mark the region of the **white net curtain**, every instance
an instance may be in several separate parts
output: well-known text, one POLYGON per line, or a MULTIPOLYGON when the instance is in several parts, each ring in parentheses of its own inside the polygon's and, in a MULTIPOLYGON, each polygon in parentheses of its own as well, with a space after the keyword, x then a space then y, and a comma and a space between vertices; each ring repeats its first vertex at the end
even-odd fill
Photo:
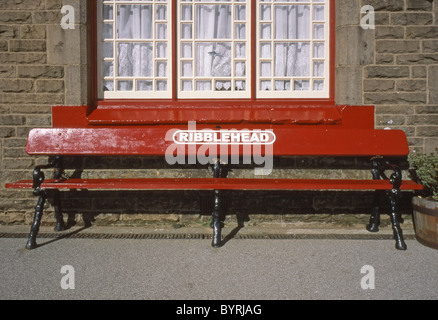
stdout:
MULTIPOLYGON (((277 4, 260 2, 258 15, 260 45, 258 49, 261 62, 257 63, 258 73, 261 77, 278 79, 272 82, 275 88, 264 87, 264 82, 271 87, 271 81, 261 81, 260 90, 290 90, 290 86, 302 86, 301 90, 310 90, 311 77, 324 77, 324 61, 316 61, 315 58, 324 58, 324 24, 317 25, 311 21, 324 19, 324 6, 316 6, 308 4, 277 4), (294 78, 310 78, 300 81, 284 80, 294 78), (323 39, 319 43, 314 39, 323 39), (316 8, 321 7, 321 13, 316 8), (322 14, 322 19, 317 18, 322 14)), ((251 27, 245 17, 250 12, 244 0, 241 6, 236 2, 225 4, 226 0, 213 4, 215 0, 210 0, 212 4, 181 1, 181 20, 194 21, 190 25, 183 22, 179 36, 182 40, 193 39, 192 45, 183 42, 181 57, 190 57, 191 62, 181 61, 182 76, 194 77, 217 78, 245 77, 247 64, 244 60, 235 62, 234 59, 244 58, 247 50, 245 28, 251 27)), ((167 23, 159 23, 168 19, 168 1, 163 1, 161 6, 157 0, 154 4, 118 4, 114 6, 114 18, 116 19, 115 46, 104 44, 102 51, 103 57, 114 55, 115 63, 103 62, 104 76, 118 78, 140 77, 152 79, 148 81, 127 81, 119 80, 114 82, 116 88, 106 88, 110 90, 124 91, 135 90, 152 90, 153 79, 172 76, 166 74, 168 60, 166 39, 170 36, 167 23), (157 58, 163 57, 167 60, 157 62, 157 58), (160 38, 165 41, 159 43, 160 38)), ((220 82, 204 81, 195 81, 196 85, 192 88, 192 83, 187 81, 189 90, 215 90, 211 86, 220 82)), ((158 91, 166 89, 166 80, 154 89, 158 91)), ((244 90, 244 81, 235 81, 235 85, 242 85, 235 90, 244 90)), ((112 31, 103 28, 103 38, 112 31)))

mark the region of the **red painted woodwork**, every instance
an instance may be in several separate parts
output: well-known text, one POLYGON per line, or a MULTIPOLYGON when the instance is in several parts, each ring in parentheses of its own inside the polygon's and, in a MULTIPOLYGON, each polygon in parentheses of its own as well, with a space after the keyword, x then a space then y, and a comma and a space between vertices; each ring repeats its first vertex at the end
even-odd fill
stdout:
POLYGON ((87 118, 90 125, 130 125, 134 124, 138 125, 163 124, 186 124, 190 121, 196 121, 197 123, 220 124, 235 123, 261 123, 284 124, 337 124, 341 122, 341 108, 336 106, 288 106, 283 103, 257 104, 249 102, 239 101, 217 102, 213 101, 208 104, 204 101, 198 101, 188 102, 180 101, 170 104, 159 103, 143 105, 143 107, 122 105, 116 106, 101 106, 92 112, 87 118))
MULTIPOLYGON (((88 114, 97 108, 103 105, 112 105, 117 106, 121 103, 125 105, 144 107, 154 101, 147 99, 124 100, 116 99, 108 99, 98 100, 97 85, 98 81, 97 76, 97 67, 99 60, 97 53, 97 44, 99 40, 97 33, 97 0, 89 0, 88 7, 90 30, 90 57, 89 61, 90 69, 90 92, 89 90, 90 101, 86 108, 88 114)), ((282 99, 281 103, 291 106, 296 105, 322 105, 326 104, 335 105, 335 37, 336 21, 335 0, 330 0, 329 22, 330 36, 330 54, 329 63, 330 75, 328 80, 330 84, 329 98, 321 99, 282 99)), ((270 105, 276 99, 256 99, 256 72, 257 68, 256 53, 257 48, 256 33, 256 23, 257 9, 256 0, 250 0, 254 2, 252 6, 251 19, 251 70, 253 70, 251 77, 251 99, 241 99, 242 102, 251 102, 246 105, 247 109, 260 104, 270 105)), ((177 51, 178 38, 177 31, 177 24, 173 22, 172 35, 172 55, 171 62, 174 70, 178 70, 177 51)), ((172 79, 173 85, 172 99, 161 99, 159 103, 164 102, 171 105, 177 105, 179 100, 177 94, 177 78, 175 72, 172 79)), ((176 3, 175 7, 172 11, 172 17, 173 21, 177 21, 177 16, 176 3)), ((212 100, 203 99, 199 101, 208 106, 212 103, 212 100)), ((214 103, 227 100, 221 99, 213 99, 214 103)), ((245 104, 239 105, 235 107, 244 108, 245 104)))
MULTIPOLYGON (((26 147, 26 152, 31 155, 77 155, 88 156, 121 155, 141 155, 146 156, 165 155, 167 148, 173 144, 171 129, 178 129, 187 130, 187 126, 171 126, 119 127, 115 126, 110 128, 46 128, 34 129, 30 131, 26 147)), ((266 148, 263 153, 279 156, 372 156, 376 155, 385 156, 405 156, 410 152, 404 131, 399 130, 331 129, 322 129, 315 126, 310 128, 293 126, 275 126, 271 125, 261 129, 271 129, 277 137, 272 149, 266 148)), ((222 129, 244 129, 244 126, 222 125, 222 129)), ((250 154, 252 150, 239 146, 239 154, 250 154)), ((237 154, 237 151, 230 146, 227 154, 237 154)), ((186 147, 184 153, 189 154, 195 154, 192 149, 186 147)), ((197 126, 198 130, 209 126, 197 126)))
MULTIPOLYGON (((136 190, 391 190, 394 186, 387 180, 335 180, 323 179, 319 180, 303 179, 246 179, 224 178, 192 178, 188 179, 166 178, 149 178, 147 179, 69 179, 64 181, 60 180, 46 180, 40 187, 47 189, 87 189, 102 190, 107 189, 136 190)), ((13 183, 6 184, 6 188, 12 188, 25 189, 32 188, 32 180, 24 180, 13 183)), ((422 186, 410 181, 402 181, 401 190, 421 190, 422 186)))

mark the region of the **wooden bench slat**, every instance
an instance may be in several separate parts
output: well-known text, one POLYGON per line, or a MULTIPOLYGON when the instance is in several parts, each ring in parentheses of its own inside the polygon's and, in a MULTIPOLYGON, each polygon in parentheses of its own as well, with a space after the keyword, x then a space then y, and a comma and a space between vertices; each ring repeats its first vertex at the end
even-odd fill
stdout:
MULTIPOLYGON (((50 179, 46 180, 40 187, 50 189, 112 189, 163 190, 391 190, 392 186, 388 180, 366 180, 320 179, 315 180, 311 179, 251 179, 229 178, 194 178, 190 179, 170 178, 153 178, 137 179, 70 179, 62 181, 50 179)), ((32 180, 23 180, 13 183, 6 184, 6 188, 12 188, 25 189, 32 188, 32 180)), ((422 186, 412 181, 406 180, 401 184, 401 190, 422 190, 422 186)))
MULTIPOLYGON (((26 147, 26 152, 31 155, 68 155, 91 156, 131 156, 135 155, 150 156, 163 156, 173 143, 168 131, 172 126, 151 126, 146 128, 132 127, 90 128, 44 128, 34 129, 30 131, 26 147), (168 137, 166 142, 166 133, 168 137)), ((370 130, 338 129, 298 128, 283 126, 271 127, 277 139, 271 148, 260 147, 262 154, 271 154, 278 156, 405 156, 409 153, 409 149, 405 133, 400 130, 370 130)), ((229 146, 228 154, 251 155, 251 148, 229 146)), ((186 147, 184 153, 189 154, 192 149, 186 147)), ((186 130, 187 126, 178 129, 186 130)))

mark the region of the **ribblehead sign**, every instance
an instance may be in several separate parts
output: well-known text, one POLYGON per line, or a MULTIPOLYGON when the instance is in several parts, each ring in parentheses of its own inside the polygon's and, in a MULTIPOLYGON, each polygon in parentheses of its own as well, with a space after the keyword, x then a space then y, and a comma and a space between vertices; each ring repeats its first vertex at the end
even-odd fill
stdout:
POLYGON ((273 131, 269 130, 234 130, 224 129, 218 130, 204 129, 202 130, 178 130, 173 135, 173 141, 177 144, 185 144, 189 145, 200 144, 239 145, 247 145, 256 144, 269 145, 275 142, 276 137, 273 131))

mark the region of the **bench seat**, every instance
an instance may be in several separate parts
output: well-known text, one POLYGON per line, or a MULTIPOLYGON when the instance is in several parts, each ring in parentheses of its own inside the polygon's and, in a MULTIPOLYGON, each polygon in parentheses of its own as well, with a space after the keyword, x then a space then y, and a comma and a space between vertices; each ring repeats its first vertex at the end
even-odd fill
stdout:
MULTIPOLYGON (((143 179, 139 178, 131 178, 129 179, 71 179, 61 180, 47 179, 41 184, 41 188, 48 189, 57 189, 61 190, 70 189, 103 190, 209 190, 327 190, 392 190, 393 186, 388 180, 362 180, 340 179, 261 179, 221 178, 147 178, 143 179)), ((6 184, 6 188, 25 189, 33 188, 33 180, 23 180, 12 183, 6 184)), ((402 190, 421 190, 422 186, 410 180, 404 180, 399 188, 402 190)))

